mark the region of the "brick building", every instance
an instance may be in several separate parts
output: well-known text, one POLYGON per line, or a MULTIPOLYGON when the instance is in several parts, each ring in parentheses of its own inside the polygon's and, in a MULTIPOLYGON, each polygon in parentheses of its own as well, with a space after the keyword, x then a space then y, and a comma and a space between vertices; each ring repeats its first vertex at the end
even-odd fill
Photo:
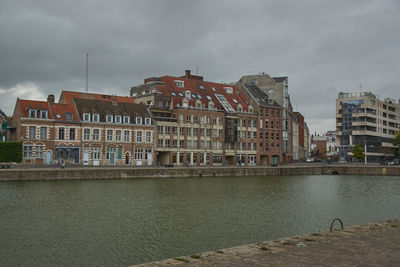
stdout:
POLYGON ((167 76, 147 78, 142 85, 131 87, 131 95, 137 103, 143 103, 149 106, 157 126, 157 142, 158 146, 157 161, 162 165, 234 165, 238 164, 249 165, 254 165, 258 163, 257 158, 259 116, 247 99, 237 86, 219 83, 204 81, 202 76, 192 75, 188 69, 182 77, 167 76))
POLYGON ((61 94, 59 103, 55 103, 53 95, 49 95, 47 102, 17 99, 13 117, 10 123, 11 129, 10 136, 11 140, 21 140, 23 144, 23 164, 48 165, 60 163, 62 160, 68 164, 93 165, 97 166, 102 165, 154 165, 153 155, 154 147, 154 125, 150 113, 145 105, 135 104, 132 98, 115 96, 64 91, 61 94))

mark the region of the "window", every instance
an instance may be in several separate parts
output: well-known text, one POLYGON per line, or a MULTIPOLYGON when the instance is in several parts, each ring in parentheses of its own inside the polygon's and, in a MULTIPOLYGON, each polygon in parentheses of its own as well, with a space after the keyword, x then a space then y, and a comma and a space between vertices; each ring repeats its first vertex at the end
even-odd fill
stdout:
POLYGON ((191 140, 187 140, 187 148, 191 148, 191 140))
POLYGON ((147 118, 149 117, 145 118, 145 124, 147 125, 151 125, 151 118, 147 118))
POLYGON ((205 136, 205 133, 204 128, 200 128, 200 136, 203 136, 201 137, 205 136))
POLYGON ((99 114, 93 114, 92 118, 93 120, 93 122, 99 122, 99 114))
POLYGON ((59 128, 58 137, 59 140, 64 140, 65 138, 65 129, 63 128, 59 128))
POLYGON ((224 88, 226 92, 226 93, 231 94, 233 93, 233 88, 231 87, 224 87, 224 88))
POLYGON ((151 142, 151 132, 147 131, 146 134, 146 142, 149 143, 151 142))
POLYGON ((123 131, 119 130, 116 130, 116 141, 120 142, 121 140, 121 132, 123 131))
POLYGON ((142 124, 142 117, 136 117, 136 124, 142 124))
POLYGON ((165 132, 166 134, 170 134, 170 126, 165 126, 165 132))
POLYGON ((75 140, 75 128, 70 128, 69 139, 71 140, 75 140))
POLYGON ((173 127, 173 134, 176 135, 177 133, 177 127, 173 127))
POLYGON ((73 113, 69 112, 66 112, 65 115, 65 119, 68 121, 72 121, 73 119, 73 113))
POLYGON ((93 132, 93 140, 95 141, 99 140, 99 134, 100 130, 98 129, 94 129, 93 132))
POLYGON ((112 123, 113 121, 113 115, 106 115, 106 122, 108 123, 112 123))
POLYGON ((191 92, 189 91, 185 91, 185 97, 188 99, 192 98, 191 97, 191 92))
POLYGON ((217 90, 213 87, 211 87, 212 91, 216 92, 215 91, 217 90))
POLYGON ((141 143, 142 141, 142 131, 137 131, 136 134, 136 142, 141 143))
POLYGON ((107 130, 107 141, 112 141, 113 134, 113 130, 107 130))
POLYGON ((192 128, 187 128, 187 136, 191 136, 192 130, 192 128))
POLYGON ((46 140, 47 138, 47 127, 40 127, 40 139, 42 140, 46 140))
POLYGON ((37 116, 37 110, 31 110, 33 109, 29 110, 29 118, 36 118, 37 116))
POLYGON ((159 139, 158 142, 158 147, 163 147, 163 139, 159 139))
POLYGON ((184 135, 184 127, 180 127, 179 129, 180 135, 184 135))
POLYGON ((218 137, 222 138, 223 132, 222 128, 221 130, 220 128, 218 137))
POLYGON ((90 114, 88 113, 83 113, 83 121, 89 122, 90 120, 90 114))
POLYGON ((31 145, 24 145, 24 158, 33 158, 33 146, 31 145))
POLYGON ((100 160, 101 158, 100 147, 92 147, 92 159, 95 160, 100 160))
POLYGON ((135 149, 135 159, 138 160, 142 160, 143 158, 143 149, 135 149))
POLYGON ((203 90, 205 89, 203 85, 199 85, 199 88, 203 90))
POLYGON ((47 119, 48 118, 48 114, 47 110, 41 110, 40 113, 40 118, 43 119, 47 119))
POLYGON ((183 93, 182 92, 178 92, 178 95, 182 97, 183 97, 183 93))
POLYGON ((178 88, 183 88, 184 86, 184 81, 176 80, 174 82, 178 88))
POLYGON ((173 148, 177 148, 177 140, 173 140, 173 148))
POLYGON ((167 139, 165 141, 165 147, 170 147, 170 141, 171 140, 167 139))
POLYGON ((198 136, 198 128, 193 128, 193 136, 198 136))
POLYGON ((206 135, 207 137, 211 136, 211 129, 206 129, 206 135))
POLYGON ((199 148, 198 147, 198 141, 197 140, 193 140, 193 145, 191 146, 195 149, 199 148))
POLYGON ((36 126, 29 126, 29 139, 36 139, 36 126))
POLYGON ((130 117, 128 116, 124 116, 123 119, 124 124, 129 124, 130 122, 130 117))
POLYGON ((172 96, 176 96, 176 93, 173 91, 170 92, 172 96))
POLYGON ((180 148, 184 148, 184 140, 180 140, 180 148))
POLYGON ((238 104, 238 101, 237 100, 233 98, 234 99, 232 99, 234 103, 238 104))
POLYGON ((115 116, 115 123, 122 123, 122 117, 120 116, 115 116))
POLYGON ((37 145, 36 148, 36 157, 39 158, 43 158, 44 153, 43 152, 44 150, 44 146, 42 145, 37 145))
POLYGON ((89 140, 90 138, 90 129, 89 128, 85 128, 84 131, 84 140, 89 140))

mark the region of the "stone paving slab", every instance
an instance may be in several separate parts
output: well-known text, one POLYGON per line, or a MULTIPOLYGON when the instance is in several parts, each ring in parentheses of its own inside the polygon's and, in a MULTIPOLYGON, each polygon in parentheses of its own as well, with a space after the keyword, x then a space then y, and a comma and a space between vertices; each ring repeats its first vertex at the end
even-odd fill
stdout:
POLYGON ((177 265, 190 266, 400 266, 400 218, 376 223, 346 227, 342 230, 338 230, 331 232, 321 232, 287 238, 220 250, 201 253, 194 255, 165 260, 137 265, 142 267, 157 266, 173 266, 177 265))

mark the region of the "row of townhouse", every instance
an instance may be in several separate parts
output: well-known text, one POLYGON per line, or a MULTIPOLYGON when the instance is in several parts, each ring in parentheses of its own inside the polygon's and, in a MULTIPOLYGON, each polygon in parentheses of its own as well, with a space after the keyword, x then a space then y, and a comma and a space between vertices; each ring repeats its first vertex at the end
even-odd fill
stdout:
POLYGON ((102 165, 154 165, 154 145, 155 127, 150 113, 145 105, 137 104, 129 97, 120 97, 116 96, 63 91, 58 104, 54 102, 54 95, 49 95, 47 101, 38 101, 17 99, 13 115, 8 127, 9 140, 23 142, 23 163, 34 165, 49 165, 58 164, 63 161, 70 164, 91 165, 97 166, 102 165))
MULTIPOLYGON (((293 141, 292 126, 294 115, 288 92, 288 77, 271 78, 268 74, 262 74, 242 77, 236 84, 228 84, 205 81, 202 76, 192 75, 188 69, 183 77, 167 76, 146 78, 143 84, 131 87, 130 95, 134 98, 136 103, 143 103, 149 107, 156 125, 157 162, 162 165, 275 165, 293 162, 293 141)), ((302 138, 302 153, 305 154, 304 134, 297 138, 302 138)), ((302 122, 305 126, 301 128, 303 132, 306 125, 303 118, 302 122)))
POLYGON ((173 76, 153 77, 145 79, 143 84, 131 87, 130 97, 126 97, 78 92, 62 91, 58 103, 55 103, 53 94, 49 96, 47 101, 17 100, 13 116, 9 126, 10 139, 23 141, 23 160, 24 164, 47 165, 58 163, 63 160, 73 164, 87 165, 162 166, 274 165, 290 163, 300 154, 305 154, 304 134, 298 134, 307 127, 301 114, 293 112, 288 93, 288 77, 273 78, 265 74, 244 76, 236 84, 227 84, 204 81, 202 76, 193 75, 187 70, 184 76, 178 77, 173 76))

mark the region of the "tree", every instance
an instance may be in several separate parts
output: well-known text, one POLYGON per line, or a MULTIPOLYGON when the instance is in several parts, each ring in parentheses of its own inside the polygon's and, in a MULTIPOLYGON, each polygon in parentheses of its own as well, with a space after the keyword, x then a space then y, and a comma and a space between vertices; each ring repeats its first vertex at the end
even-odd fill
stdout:
POLYGON ((353 158, 360 160, 360 161, 364 159, 365 157, 365 153, 364 155, 363 149, 360 145, 356 144, 353 148, 352 152, 353 154, 353 158))
POLYGON ((399 157, 400 155, 400 127, 397 132, 395 139, 394 137, 393 143, 394 145, 399 147, 398 154, 399 157))

